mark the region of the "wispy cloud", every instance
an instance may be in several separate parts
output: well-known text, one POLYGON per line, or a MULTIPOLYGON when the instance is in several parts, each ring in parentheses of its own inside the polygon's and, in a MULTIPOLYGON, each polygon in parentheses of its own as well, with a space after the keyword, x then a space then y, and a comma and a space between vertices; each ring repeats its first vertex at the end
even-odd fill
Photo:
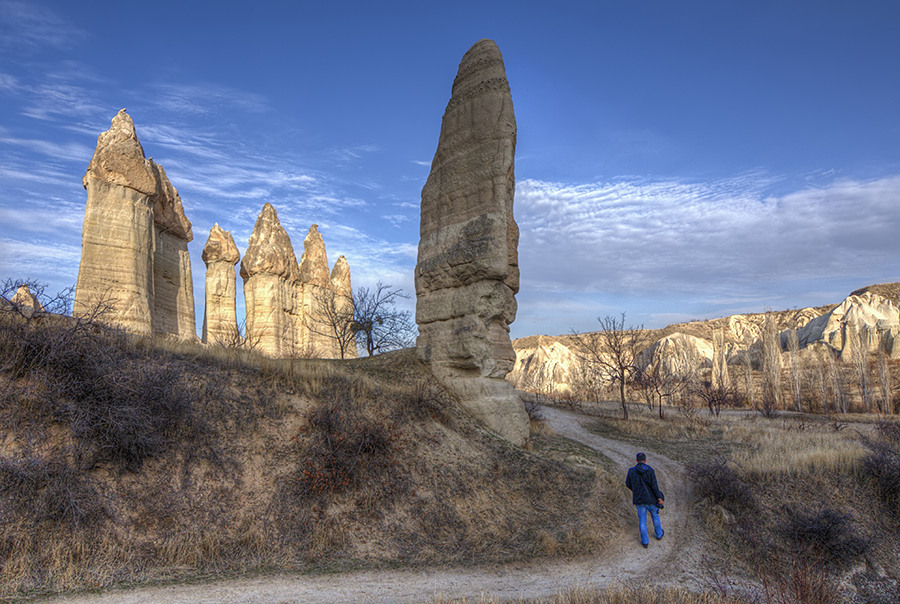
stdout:
POLYGON ((575 186, 530 180, 517 183, 516 212, 521 232, 519 252, 524 285, 551 291, 570 290, 657 296, 662 292, 690 292, 713 299, 735 294, 735 289, 762 292, 777 283, 801 278, 829 278, 859 274, 862 268, 881 271, 893 265, 900 217, 895 208, 900 191, 900 176, 865 182, 846 180, 777 197, 765 193, 775 179, 753 174, 733 179, 704 183, 635 180, 575 186))
POLYGON ((59 48, 67 48, 86 37, 86 33, 75 26, 50 9, 35 2, 25 2, 10 0, 2 0, 0 4, 0 13, 3 17, 0 21, 0 48, 14 49, 18 52, 31 51, 46 47, 59 48))
POLYGON ((267 100, 261 95, 236 89, 219 84, 211 83, 186 84, 182 83, 157 83, 150 86, 153 93, 152 102, 157 108, 175 115, 194 114, 210 114, 235 109, 248 113, 258 113, 270 110, 267 100))

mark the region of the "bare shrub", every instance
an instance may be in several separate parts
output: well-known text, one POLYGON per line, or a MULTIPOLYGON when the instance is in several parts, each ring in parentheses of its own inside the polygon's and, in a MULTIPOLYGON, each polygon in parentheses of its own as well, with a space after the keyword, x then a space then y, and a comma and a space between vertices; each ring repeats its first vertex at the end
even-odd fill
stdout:
POLYGON ((792 545, 796 555, 809 557, 819 563, 834 567, 845 567, 856 560, 869 549, 870 541, 858 533, 849 515, 828 508, 816 511, 808 511, 804 509, 792 509, 788 511, 789 517, 782 527, 782 532, 792 545))
POLYGON ((18 518, 27 518, 33 526, 45 522, 58 523, 73 529, 87 525, 96 525, 109 516, 97 489, 82 471, 63 461, 41 459, 33 455, 22 458, 0 458, 0 510, 0 522, 8 522, 13 515, 18 518))
POLYGON ((863 473, 875 483, 875 488, 884 503, 895 516, 900 516, 900 424, 886 421, 882 421, 877 424, 876 437, 864 439, 864 443, 870 451, 862 460, 863 473))
POLYGON ((390 467, 395 463, 394 456, 399 434, 395 425, 384 417, 366 417, 353 406, 352 385, 335 380, 328 390, 319 395, 321 401, 307 416, 307 424, 301 436, 298 456, 301 461, 296 477, 296 495, 303 499, 330 493, 339 493, 352 486, 357 486, 362 478, 390 467))
POLYGON ((722 460, 716 462, 696 464, 689 467, 689 474, 700 496, 709 498, 714 504, 720 505, 733 511, 749 511, 758 507, 752 484, 740 477, 737 471, 722 460))

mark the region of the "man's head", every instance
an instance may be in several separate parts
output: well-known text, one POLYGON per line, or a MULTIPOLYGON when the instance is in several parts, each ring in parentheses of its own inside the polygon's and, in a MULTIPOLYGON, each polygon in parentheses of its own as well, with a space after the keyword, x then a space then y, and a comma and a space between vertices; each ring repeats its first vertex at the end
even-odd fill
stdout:
POLYGON ((636 456, 636 460, 638 463, 642 463, 646 461, 646 457, 645 453, 641 452, 638 452, 636 456))

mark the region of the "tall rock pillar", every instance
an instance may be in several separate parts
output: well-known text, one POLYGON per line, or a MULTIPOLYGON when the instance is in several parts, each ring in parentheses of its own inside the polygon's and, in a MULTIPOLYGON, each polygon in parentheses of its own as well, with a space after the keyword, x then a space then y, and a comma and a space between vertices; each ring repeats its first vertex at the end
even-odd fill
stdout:
MULTIPOLYGON (((354 309, 350 268, 345 256, 341 255, 336 261, 331 273, 331 287, 334 293, 334 311, 340 317, 353 317, 354 309)), ((355 337, 348 332, 345 344, 343 358, 357 358, 358 354, 355 337)))
POLYGON ((158 177, 158 191, 154 198, 153 214, 154 218, 153 233, 154 237, 153 256, 153 334, 158 335, 170 335, 182 340, 196 340, 196 326, 191 267, 188 244, 193 238, 191 223, 184 214, 180 196, 169 180, 163 168, 151 161, 158 177))
POLYGON ((464 56, 453 84, 451 98, 444 113, 439 140, 428 179, 422 191, 420 234, 415 282, 417 296, 416 319, 419 329, 417 348, 420 358, 429 364, 437 378, 457 393, 464 407, 489 427, 516 444, 524 443, 529 434, 529 422, 524 406, 504 377, 514 367, 515 355, 509 336, 509 325, 516 316, 515 294, 520 286, 517 256, 518 228, 513 217, 516 126, 512 101, 501 52, 492 40, 480 40, 464 56))
POLYGON ((202 259, 206 265, 205 294, 205 308, 202 335, 202 342, 210 344, 237 343, 238 329, 236 315, 236 279, 234 267, 241 258, 230 232, 224 230, 216 223, 210 231, 209 237, 202 251, 202 259))
POLYGON ((267 202, 259 215, 248 243, 248 248, 241 262, 240 274, 244 282, 244 293, 247 317, 245 341, 247 345, 268 356, 284 358, 296 356, 298 352, 292 345, 295 339, 294 302, 299 279, 299 269, 289 236, 280 224, 274 207, 267 202))
POLYGON ((73 312, 76 316, 90 313, 100 306, 104 309, 102 320, 116 324, 129 333, 146 336, 152 333, 153 301, 153 207, 159 185, 155 165, 146 158, 135 131, 133 121, 123 108, 113 119, 109 130, 99 135, 95 152, 83 180, 83 185, 88 193, 82 235, 82 253, 73 312))
POLYGON ((327 302, 332 293, 329 266, 324 242, 316 224, 312 224, 304 241, 304 252, 300 261, 300 312, 298 316, 298 346, 309 356, 316 358, 340 358, 339 346, 330 335, 329 318, 322 313, 322 305, 327 302))

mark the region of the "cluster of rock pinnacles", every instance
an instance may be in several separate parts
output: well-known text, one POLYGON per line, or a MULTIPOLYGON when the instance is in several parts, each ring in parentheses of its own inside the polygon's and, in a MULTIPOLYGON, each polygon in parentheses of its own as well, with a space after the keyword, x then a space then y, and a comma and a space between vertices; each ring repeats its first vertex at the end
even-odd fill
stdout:
MULTIPOLYGON (((528 438, 529 426, 524 407, 505 377, 516 361, 508 332, 515 315, 519 277, 517 256, 518 228, 513 217, 516 123, 502 56, 494 41, 480 40, 463 56, 444 115, 432 168, 422 192, 420 239, 415 277, 417 300, 418 354, 472 415, 507 439, 520 444, 528 438)), ((83 182, 87 194, 81 261, 76 289, 75 313, 83 315, 103 306, 103 318, 130 333, 145 336, 163 335, 191 341, 196 336, 191 268, 187 245, 194 238, 180 198, 160 165, 145 157, 130 116, 122 109, 113 119, 109 130, 101 134, 83 182)), ((333 358, 340 356, 338 342, 310 326, 318 321, 319 301, 330 296, 346 309, 353 304, 349 265, 342 255, 330 272, 324 244, 315 224, 310 228, 299 264, 288 234, 279 222, 275 208, 267 202, 259 215, 242 260, 230 233, 214 225, 201 255, 207 266, 203 343, 232 343, 240 341, 235 306, 235 265, 240 261, 246 308, 245 342, 271 357, 310 356, 333 358)))

